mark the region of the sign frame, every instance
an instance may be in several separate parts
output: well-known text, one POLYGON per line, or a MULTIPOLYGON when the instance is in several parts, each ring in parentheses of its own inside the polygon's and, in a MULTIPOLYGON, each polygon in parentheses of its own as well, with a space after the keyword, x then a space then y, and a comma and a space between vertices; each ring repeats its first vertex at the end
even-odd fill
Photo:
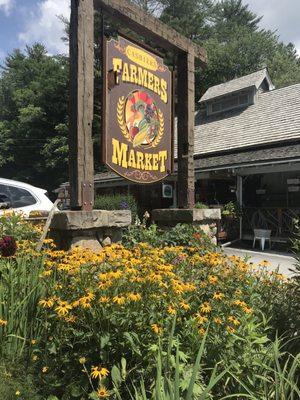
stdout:
POLYGON ((174 75, 172 70, 169 66, 165 65, 163 56, 143 43, 128 37, 121 33, 116 37, 104 38, 103 45, 103 63, 102 68, 103 72, 102 113, 102 161, 111 170, 127 180, 138 184, 145 185, 160 182, 173 173, 174 163, 174 75), (147 102, 151 104, 150 110, 153 114, 157 111, 155 123, 160 125, 152 129, 157 129, 157 139, 153 140, 151 145, 145 146, 145 142, 135 150, 134 140, 132 145, 125 117, 123 120, 123 126, 120 122, 128 100, 141 95, 147 97, 147 102), (165 105, 160 99, 160 95, 143 84, 129 81, 122 81, 123 67, 129 62, 129 67, 133 66, 139 70, 143 69, 143 73, 150 74, 157 80, 159 75, 165 76, 167 85, 165 105), (136 155, 148 157, 148 165, 144 167, 144 161, 140 161, 141 168, 129 166, 127 171, 119 165, 112 162, 112 153, 117 150, 113 148, 114 141, 119 143, 123 146, 128 146, 128 153, 135 159, 136 155), (112 70, 110 55, 114 50, 126 51, 125 55, 119 54, 122 67, 119 72, 112 70), (139 56, 146 57, 156 65, 152 68, 145 66, 135 58, 128 55, 127 49, 136 51, 139 56), (154 173, 150 161, 160 154, 167 157, 162 159, 162 167, 154 173), (117 105, 112 91, 124 92, 125 96, 119 97, 117 105), (119 123, 119 127, 114 119, 113 112, 119 123), (120 141, 113 138, 124 139, 126 143, 120 141), (152 148, 158 147, 157 154, 152 148))

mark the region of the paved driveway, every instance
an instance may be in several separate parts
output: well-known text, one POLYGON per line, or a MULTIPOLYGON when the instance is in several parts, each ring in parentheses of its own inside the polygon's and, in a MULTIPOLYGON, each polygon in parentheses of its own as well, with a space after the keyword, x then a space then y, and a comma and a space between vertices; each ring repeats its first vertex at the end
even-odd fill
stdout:
POLYGON ((294 274, 289 269, 294 269, 295 259, 291 256, 287 254, 276 252, 270 252, 266 251, 264 252, 260 252, 248 250, 225 247, 224 252, 229 255, 234 255, 239 256, 243 258, 245 257, 249 258, 249 261, 255 263, 253 264, 258 264, 264 260, 266 260, 271 264, 268 267, 269 270, 276 270, 279 266, 279 272, 286 276, 291 276, 294 274))

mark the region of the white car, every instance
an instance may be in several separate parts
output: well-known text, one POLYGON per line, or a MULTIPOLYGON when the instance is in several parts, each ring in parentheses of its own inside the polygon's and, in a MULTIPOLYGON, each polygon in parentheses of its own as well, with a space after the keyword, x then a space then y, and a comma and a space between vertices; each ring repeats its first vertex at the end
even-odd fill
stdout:
POLYGON ((34 211, 43 212, 50 212, 53 206, 53 204, 46 195, 47 191, 43 189, 38 188, 28 184, 8 179, 0 178, 0 215, 4 213, 8 210, 10 211, 14 211, 17 213, 21 213, 25 217, 29 217, 29 214, 34 211))

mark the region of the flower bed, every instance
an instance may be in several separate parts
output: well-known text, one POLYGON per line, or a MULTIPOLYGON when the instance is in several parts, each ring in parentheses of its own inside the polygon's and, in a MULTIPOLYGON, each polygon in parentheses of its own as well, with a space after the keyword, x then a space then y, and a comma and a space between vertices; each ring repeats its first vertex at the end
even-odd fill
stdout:
MULTIPOLYGON (((252 395, 261 400, 276 397, 265 397, 267 383, 271 385, 275 377, 274 344, 270 340, 278 327, 269 323, 274 306, 277 312, 284 309, 283 300, 295 285, 277 273, 268 273, 264 265, 256 267, 236 257, 227 257, 220 250, 206 246, 207 241, 201 232, 193 232, 189 240, 182 226, 174 231, 181 232, 186 245, 164 245, 166 238, 160 237, 160 247, 128 240, 128 246, 112 245, 97 253, 77 248, 69 252, 57 251, 52 242, 48 240, 42 253, 36 253, 30 242, 20 242, 16 256, 0 260, 1 305, 0 310, 0 341, 3 360, 14 360, 20 362, 37 387, 35 395, 22 393, 21 387, 13 386, 12 390, 19 391, 18 397, 25 399, 95 399, 100 398, 149 399, 161 376, 171 385, 158 390, 171 390, 172 375, 174 371, 181 398, 187 398, 189 384, 201 345, 201 364, 195 374, 191 398, 208 399, 241 393, 240 400, 252 395), (211 384, 211 370, 220 377, 211 384)), ((295 373, 299 360, 285 356, 284 361, 290 363, 296 362, 295 373)), ((176 235, 170 232, 167 240, 173 241, 176 235)), ((289 377, 295 386, 296 377, 289 377)), ((144 231, 141 235, 152 236, 144 231)), ((281 359, 280 350, 277 359, 281 359)))

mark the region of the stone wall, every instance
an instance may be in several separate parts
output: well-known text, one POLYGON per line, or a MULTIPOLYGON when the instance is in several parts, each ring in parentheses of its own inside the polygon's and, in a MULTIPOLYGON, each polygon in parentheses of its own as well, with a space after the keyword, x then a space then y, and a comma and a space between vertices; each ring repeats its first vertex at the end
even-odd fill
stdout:
POLYGON ((221 209, 159 209, 157 210, 153 210, 152 215, 152 220, 160 227, 165 228, 172 227, 179 223, 185 223, 189 224, 198 225, 211 239, 213 243, 217 244, 217 223, 221 218, 221 209))
POLYGON ((103 246, 122 241, 123 232, 131 223, 131 212, 127 210, 116 210, 112 211, 102 210, 95 210, 91 211, 66 211, 55 214, 52 220, 50 228, 50 236, 55 242, 59 249, 67 250, 76 246, 92 249, 94 251, 99 251, 103 246))

